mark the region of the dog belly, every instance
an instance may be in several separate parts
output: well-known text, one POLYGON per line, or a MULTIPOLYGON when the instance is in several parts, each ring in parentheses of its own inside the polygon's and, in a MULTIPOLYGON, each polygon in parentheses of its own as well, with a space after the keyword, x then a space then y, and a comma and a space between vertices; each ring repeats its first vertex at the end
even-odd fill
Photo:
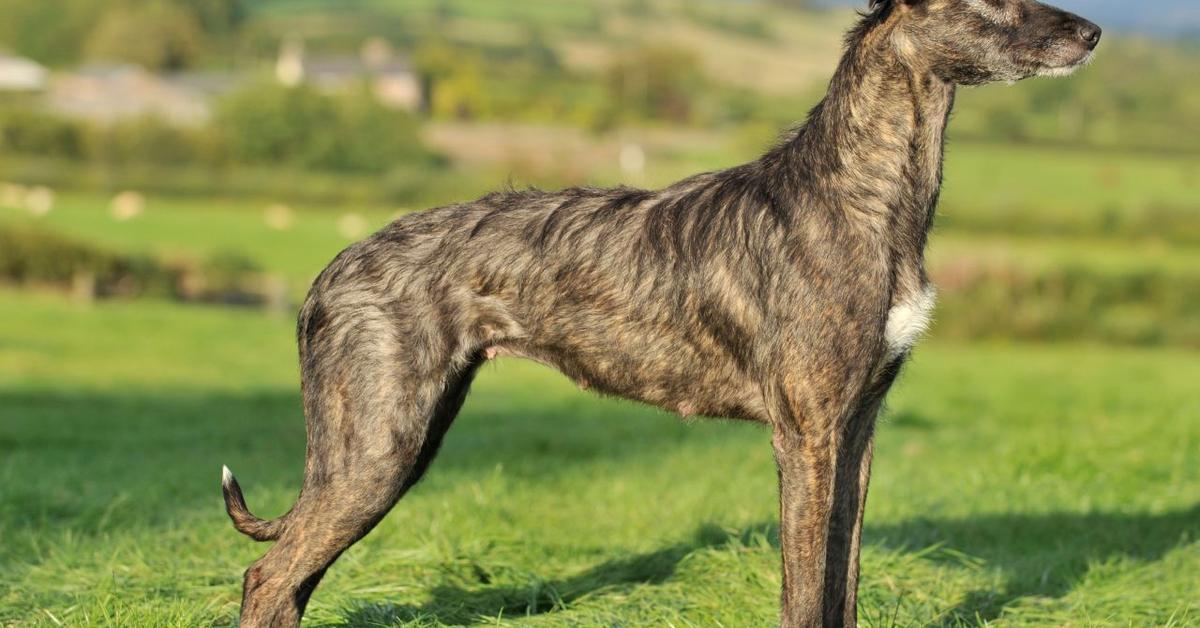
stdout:
POLYGON ((474 269, 461 282, 477 287, 470 310, 480 315, 473 326, 484 340, 485 357, 511 355, 529 358, 560 370, 582 388, 647 403, 685 416, 700 415, 758 420, 765 416, 759 383, 749 377, 754 326, 746 320, 740 292, 715 295, 669 285, 655 290, 627 279, 638 274, 632 265, 616 263, 604 268, 558 264, 534 271, 515 265, 492 268, 484 281, 474 269), (730 300, 742 305, 738 309, 729 305, 730 300))
POLYGON ((760 421, 765 417, 758 387, 729 360, 715 353, 705 355, 682 339, 665 336, 652 337, 644 336, 615 335, 610 337, 587 338, 583 337, 561 338, 554 342, 515 342, 502 344, 493 355, 511 355, 533 359, 557 369, 583 389, 642 402, 687 417, 699 415, 760 421))

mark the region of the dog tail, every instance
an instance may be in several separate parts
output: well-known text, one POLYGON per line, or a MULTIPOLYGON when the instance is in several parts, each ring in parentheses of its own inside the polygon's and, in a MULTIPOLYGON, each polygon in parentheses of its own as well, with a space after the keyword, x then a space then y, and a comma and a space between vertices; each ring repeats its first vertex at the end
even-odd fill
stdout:
POLYGON ((258 518, 249 511, 241 489, 236 479, 228 467, 222 466, 222 490, 227 513, 238 531, 257 541, 272 541, 278 539, 284 528, 288 515, 269 521, 258 518))

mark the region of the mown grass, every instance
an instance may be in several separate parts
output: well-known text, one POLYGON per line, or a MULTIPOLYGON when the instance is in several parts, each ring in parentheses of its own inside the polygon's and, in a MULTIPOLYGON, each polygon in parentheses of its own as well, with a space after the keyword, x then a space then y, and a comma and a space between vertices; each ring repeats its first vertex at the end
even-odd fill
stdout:
MULTIPOLYGON (((1049 348, 934 344, 924 347, 898 387, 882 426, 866 536, 862 617, 868 625, 972 625, 994 620, 1013 625, 1189 625, 1200 621, 1200 401, 1194 393, 1200 369, 1193 353, 1076 346, 1049 348)), ((264 549, 232 531, 221 509, 217 474, 223 462, 239 473, 254 509, 268 516, 290 506, 299 482, 304 445, 290 322, 253 313, 155 303, 106 303, 83 310, 54 297, 0 291, 0 582, 0 623, 95 625, 231 625, 236 613, 240 572, 264 549)), ((451 625, 492 622, 537 625, 766 625, 775 619, 779 584, 775 484, 767 434, 756 426, 704 421, 688 424, 648 408, 582 394, 557 375, 524 362, 502 361, 484 371, 430 476, 332 570, 310 607, 311 625, 451 625)))
POLYGON ((1193 244, 1200 241, 1200 155, 1162 155, 1081 150, 1047 147, 960 143, 950 143, 948 150, 941 222, 944 227, 975 232, 1126 237, 1150 237, 1193 244))

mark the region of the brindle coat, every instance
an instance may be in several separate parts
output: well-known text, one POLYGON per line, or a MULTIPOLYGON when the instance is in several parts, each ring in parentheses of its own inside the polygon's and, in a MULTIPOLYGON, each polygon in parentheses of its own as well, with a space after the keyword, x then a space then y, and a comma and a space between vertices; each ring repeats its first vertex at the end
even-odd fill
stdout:
POLYGON ((933 306, 922 259, 940 187, 944 131, 958 85, 1066 72, 1089 60, 1101 32, 1090 21, 1029 0, 876 0, 852 33, 828 94, 803 125, 757 161, 653 191, 626 188, 507 192, 407 216, 341 253, 317 279, 300 313, 298 331, 308 442, 303 488, 293 510, 271 522, 253 517, 227 469, 222 479, 228 512, 240 532, 278 543, 246 572, 241 620, 247 626, 296 625, 318 581, 335 559, 371 529, 424 473, 458 411, 478 365, 497 354, 524 356, 554 366, 586 387, 679 412, 757 421, 771 426, 779 474, 783 570, 782 623, 788 626, 855 625, 859 545, 876 413, 933 306))

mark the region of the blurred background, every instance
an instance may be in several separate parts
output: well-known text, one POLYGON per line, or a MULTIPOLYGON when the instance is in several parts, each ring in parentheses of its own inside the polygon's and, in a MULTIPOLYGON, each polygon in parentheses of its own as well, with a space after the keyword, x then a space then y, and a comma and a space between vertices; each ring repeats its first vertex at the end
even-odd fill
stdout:
MULTIPOLYGON (((69 290, 81 297, 142 297, 287 305, 301 296, 315 272, 344 244, 364 235, 398 213, 468 198, 505 185, 551 187, 582 184, 659 186, 694 172, 734 165, 757 155, 819 99, 839 55, 842 32, 854 20, 852 7, 795 0, 672 2, 629 0, 499 3, 482 0, 320 2, 315 0, 0 1, 0 239, 0 281, 69 290)), ((1193 245, 1200 241, 1200 82, 1195 80, 1200 10, 1182 0, 1142 3, 1067 1, 1067 6, 1101 21, 1110 31, 1097 64, 1069 80, 963 90, 951 129, 946 189, 931 261, 945 296, 938 335, 1040 340, 1093 339, 1119 343, 1200 345, 1199 272, 1193 245)))
MULTIPOLYGON (((664 185, 681 177, 754 159, 821 97, 859 3, 804 0, 0 0, 0 487, 0 532, 11 540, 0 552, 0 621, 68 616, 104 624, 106 608, 127 621, 227 621, 235 611, 237 562, 192 565, 186 577, 139 553, 141 564, 118 548, 145 547, 147 530, 177 532, 176 544, 227 545, 238 562, 255 554, 226 530, 213 501, 217 467, 230 459, 265 511, 281 512, 295 493, 304 438, 296 395, 291 319, 312 278, 343 247, 406 212, 471 198, 504 186, 664 185), (96 591, 73 588, 118 563, 133 571, 96 591), (163 608, 154 588, 181 582, 184 604, 163 608), (185 537, 178 522, 198 520, 211 536, 185 537), (39 548, 48 537, 66 544, 58 555, 39 548), (179 460, 204 470, 202 479, 174 467, 179 460)), ((874 535, 901 540, 867 555, 879 567, 903 547, 947 543, 984 564, 982 580, 916 598, 881 587, 865 598, 884 617, 1001 618, 1026 598, 1067 599, 1089 564, 1115 560, 1149 528, 1173 539, 1197 528, 1195 452, 1200 443, 1194 388, 1200 319, 1200 9, 1192 0, 1060 0, 1107 29, 1096 62, 1071 78, 961 90, 951 127, 944 193, 930 252, 930 271, 942 292, 927 367, 918 359, 907 393, 900 394, 882 466, 933 482, 965 463, 994 456, 990 469, 1027 490, 948 510, 943 524, 905 525, 911 513, 937 514, 946 503, 883 484, 878 511, 896 523, 874 535), (1008 512, 1030 503, 1084 514, 1025 520, 969 519, 980 511, 1008 512), (988 449, 1005 428, 1037 417, 1022 453, 988 449), (1012 526, 1035 530, 999 551, 980 538, 1012 526), (1025 561, 1048 538, 1060 548, 1049 573, 1025 561), (935 457, 940 436, 963 458, 935 457), (1102 466, 1080 469, 1079 456, 1102 466)), ((503 569, 458 588, 485 593, 393 606, 362 602, 398 595, 341 582, 342 598, 317 608, 330 621, 401 623, 428 615, 445 622, 566 607, 605 587, 671 580, 661 566, 700 548, 754 547, 756 529, 770 546, 771 466, 759 434, 667 426, 649 410, 586 398, 533 366, 501 366, 480 384, 489 410, 469 404, 462 437, 447 444, 450 469, 470 470, 468 459, 539 485, 546 460, 605 458, 613 440, 679 443, 752 470, 763 504, 741 505, 706 464, 678 459, 678 476, 703 488, 681 520, 740 512, 715 524, 737 533, 676 537, 627 511, 606 529, 590 510, 558 523, 574 534, 595 526, 593 549, 622 538, 638 560, 567 577, 595 562, 579 547, 535 553, 559 578, 522 566, 512 580, 541 582, 498 588, 503 569), (534 398, 499 385, 506 380, 556 393, 534 398), (611 419, 605 423, 555 421, 562 413, 611 419)), ((763 557, 752 605, 728 626, 771 618, 775 566, 763 557)), ((430 549, 429 571, 402 576, 438 583, 462 561, 430 549)), ((1164 585, 1137 608, 1165 619, 1182 609, 1164 585)), ((439 504, 465 490, 451 472, 420 490, 439 504)), ((1183 588, 1200 563, 1195 542, 1184 546, 1186 566, 1163 567, 1183 588)), ((630 489, 656 505, 675 499, 626 477, 634 488, 595 487, 604 496, 630 489)), ((1158 561, 1173 544, 1134 550, 1133 561, 1158 561)), ((522 522, 497 515, 498 527, 520 536, 522 522)), ((686 608, 648 595, 647 610, 686 608)), ((975 476, 953 491, 980 491, 987 482, 975 476)), ((428 547, 455 546, 431 531, 428 547)), ((915 571, 915 588, 940 591, 915 571)), ((929 569, 953 569, 945 555, 929 569)), ((576 479, 599 482, 594 467, 576 479)))

